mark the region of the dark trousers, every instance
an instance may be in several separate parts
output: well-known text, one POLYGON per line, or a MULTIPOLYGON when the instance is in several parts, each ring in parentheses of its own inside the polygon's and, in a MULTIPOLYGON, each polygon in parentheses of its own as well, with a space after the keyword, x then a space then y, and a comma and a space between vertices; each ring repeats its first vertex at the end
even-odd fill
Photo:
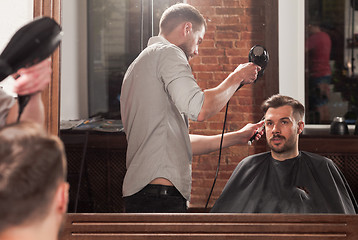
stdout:
POLYGON ((133 195, 124 198, 125 208, 125 213, 185 213, 187 209, 186 200, 175 187, 171 186, 157 185, 149 184, 140 191, 133 195))

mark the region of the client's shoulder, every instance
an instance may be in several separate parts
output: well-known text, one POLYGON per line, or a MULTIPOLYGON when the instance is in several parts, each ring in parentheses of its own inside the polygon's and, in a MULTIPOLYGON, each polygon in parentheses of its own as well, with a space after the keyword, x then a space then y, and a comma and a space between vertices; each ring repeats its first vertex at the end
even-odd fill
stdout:
POLYGON ((252 155, 249 156, 245 158, 240 162, 244 163, 249 163, 263 161, 271 156, 271 153, 269 152, 262 152, 264 153, 259 153, 252 155))
POLYGON ((324 156, 317 154, 311 152, 301 151, 301 155, 304 159, 312 161, 313 163, 320 164, 333 164, 333 161, 330 159, 324 156))

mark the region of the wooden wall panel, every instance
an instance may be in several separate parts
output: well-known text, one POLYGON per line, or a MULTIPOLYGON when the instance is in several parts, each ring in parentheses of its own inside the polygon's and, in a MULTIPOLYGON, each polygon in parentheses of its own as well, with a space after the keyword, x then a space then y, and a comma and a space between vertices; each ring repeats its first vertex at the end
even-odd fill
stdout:
MULTIPOLYGON (((59 129, 59 108, 60 86, 60 48, 57 49, 52 56, 52 80, 48 87, 43 91, 42 95, 45 108, 45 124, 48 131, 53 134, 58 135, 59 129)), ((34 0, 34 17, 45 16, 51 17, 61 25, 61 0, 34 0)))

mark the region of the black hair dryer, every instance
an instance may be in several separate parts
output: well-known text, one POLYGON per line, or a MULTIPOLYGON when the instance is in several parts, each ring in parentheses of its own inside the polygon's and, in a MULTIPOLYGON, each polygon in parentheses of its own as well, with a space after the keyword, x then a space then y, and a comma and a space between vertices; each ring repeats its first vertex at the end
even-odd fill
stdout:
POLYGON ((265 69, 269 61, 269 55, 267 51, 263 46, 259 45, 255 45, 250 49, 248 59, 249 57, 249 62, 252 62, 261 67, 261 69, 258 73, 258 74, 257 78, 263 75, 265 69))
MULTIPOLYGON (((39 17, 24 26, 17 31, 10 40, 0 56, 0 82, 10 75, 18 71, 19 69, 29 67, 42 61, 51 55, 61 42, 62 34, 61 28, 57 22, 48 17, 39 17)), ((18 96, 19 108, 18 120, 31 95, 25 95, 23 96, 18 96)))
POLYGON ((61 27, 52 19, 48 17, 41 17, 35 19, 18 30, 10 40, 0 56, 0 82, 8 76, 16 72, 21 68, 28 67, 40 62, 50 56, 60 43, 62 38, 62 34, 61 27))

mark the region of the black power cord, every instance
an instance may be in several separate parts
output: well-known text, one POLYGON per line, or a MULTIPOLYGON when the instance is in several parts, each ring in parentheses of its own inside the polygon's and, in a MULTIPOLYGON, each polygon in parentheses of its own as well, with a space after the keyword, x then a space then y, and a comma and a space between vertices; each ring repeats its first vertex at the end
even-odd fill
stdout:
POLYGON ((20 95, 22 96, 18 96, 18 105, 19 105, 17 121, 18 122, 20 121, 21 115, 23 112, 31 97, 31 95, 20 95))
MULTIPOLYGON (((261 67, 261 69, 258 74, 257 78, 258 78, 263 75, 265 69, 269 61, 269 55, 267 51, 263 46, 259 45, 255 45, 250 49, 248 59, 249 57, 249 62, 252 62, 261 67)), ((228 100, 226 107, 221 138, 219 150, 219 155, 217 168, 212 187, 210 192, 206 203, 205 208, 206 209, 210 200, 218 175, 220 166, 221 159, 222 145, 224 136, 227 117, 227 114, 230 100, 229 102, 228 100)), ((254 134, 251 138, 249 142, 253 141, 255 138, 256 134, 254 134)), ((243 85, 244 84, 240 84, 236 91, 238 91, 243 85)), ((255 83, 257 80, 256 78, 255 83)))
MULTIPOLYGON (((205 207, 206 210, 208 205, 208 204, 210 200, 214 187, 215 186, 219 171, 220 167, 221 159, 222 147, 225 130, 226 123, 228 110, 229 106, 230 100, 229 100, 226 105, 226 108, 224 118, 223 127, 222 131, 220 144, 219 151, 219 155, 217 167, 216 172, 212 186, 211 190, 208 197, 205 207)), ((244 84, 240 84, 236 91, 240 89, 243 85, 244 84)))

